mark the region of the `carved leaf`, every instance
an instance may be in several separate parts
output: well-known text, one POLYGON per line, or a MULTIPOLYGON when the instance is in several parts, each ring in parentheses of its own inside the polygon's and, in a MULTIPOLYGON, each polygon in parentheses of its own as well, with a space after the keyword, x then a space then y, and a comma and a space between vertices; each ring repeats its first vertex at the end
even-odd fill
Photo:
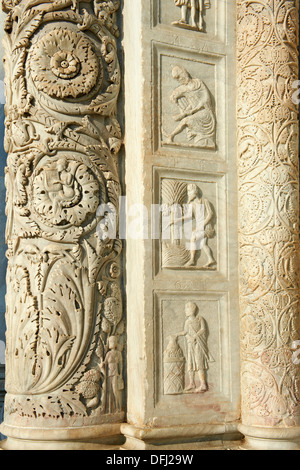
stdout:
POLYGON ((170 205, 179 204, 183 204, 186 198, 187 194, 187 187, 186 183, 178 181, 168 180, 164 179, 166 180, 163 180, 162 189, 162 196, 163 202, 170 205))
POLYGON ((65 414, 70 414, 70 411, 76 415, 79 416, 86 416, 87 412, 85 406, 79 400, 76 395, 75 395, 71 392, 69 393, 65 393, 61 396, 59 398, 62 408, 65 414))
POLYGON ((28 46, 29 40, 32 35, 33 35, 40 25, 43 17, 44 12, 37 12, 35 18, 32 19, 26 27, 25 29, 21 29, 20 33, 18 36, 17 41, 15 45, 14 51, 19 48, 28 46))

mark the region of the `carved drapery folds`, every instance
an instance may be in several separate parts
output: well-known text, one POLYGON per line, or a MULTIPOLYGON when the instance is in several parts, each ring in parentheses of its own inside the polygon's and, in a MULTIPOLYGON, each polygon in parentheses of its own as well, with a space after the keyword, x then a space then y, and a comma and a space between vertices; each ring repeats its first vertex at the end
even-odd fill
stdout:
POLYGON ((83 2, 68 0, 28 0, 2 2, 7 15, 6 23, 6 135, 5 142, 9 162, 6 170, 8 267, 7 280, 7 361, 5 421, 8 425, 44 426, 69 427, 123 421, 123 371, 124 327, 120 281, 120 266, 121 242, 103 229, 108 211, 113 208, 118 212, 120 190, 118 155, 121 145, 121 130, 116 115, 121 80, 116 41, 118 34, 116 19, 119 1, 104 2, 96 1, 83 2))
POLYGON ((298 146, 298 107, 293 101, 294 83, 298 77, 298 1, 264 0, 257 1, 241 0, 237 2, 238 14, 237 26, 238 82, 238 129, 240 216, 241 342, 242 366, 242 411, 244 424, 250 426, 276 426, 283 427, 300 426, 299 366, 292 361, 292 343, 300 338, 299 323, 299 181, 298 146))

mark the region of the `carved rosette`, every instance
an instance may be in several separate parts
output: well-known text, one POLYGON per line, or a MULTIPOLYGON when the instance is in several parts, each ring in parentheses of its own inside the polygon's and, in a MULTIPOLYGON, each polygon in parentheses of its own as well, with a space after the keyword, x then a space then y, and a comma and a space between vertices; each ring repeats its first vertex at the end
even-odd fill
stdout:
POLYGON ((6 169, 8 269, 7 278, 7 360, 5 423, 12 426, 41 427, 71 427, 123 421, 123 355, 125 330, 120 283, 120 257, 122 246, 118 238, 102 237, 100 228, 107 212, 102 207, 114 208, 117 215, 120 190, 118 155, 122 142, 121 130, 116 115, 121 78, 117 53, 117 37, 116 14, 120 2, 83 2, 70 0, 32 1, 3 1, 4 10, 8 13, 5 30, 7 102, 6 107, 6 148, 8 155, 8 165, 6 169))
POLYGON ((298 2, 294 0, 285 1, 277 0, 239 0, 237 4, 238 15, 237 26, 237 57, 238 123, 240 247, 240 285, 242 372, 242 404, 243 424, 250 426, 300 426, 299 366, 292 362, 293 342, 300 339, 299 320, 299 189, 298 136, 299 126, 297 105, 293 102, 294 84, 298 77, 298 2))

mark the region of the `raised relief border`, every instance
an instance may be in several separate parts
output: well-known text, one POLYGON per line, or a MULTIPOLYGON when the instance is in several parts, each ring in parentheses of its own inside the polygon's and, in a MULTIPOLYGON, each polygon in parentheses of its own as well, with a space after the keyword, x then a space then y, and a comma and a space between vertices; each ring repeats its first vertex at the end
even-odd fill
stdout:
MULTIPOLYGON (((231 406, 231 394, 232 388, 231 375, 232 345, 230 341, 230 323, 229 300, 228 294, 224 292, 169 292, 157 291, 154 296, 155 302, 155 369, 155 404, 157 416, 164 415, 172 404, 178 408, 177 415, 188 415, 191 408, 203 412, 200 418, 205 420, 206 411, 217 417, 221 411, 230 410, 231 406), (217 410, 214 406, 216 400, 220 403, 217 410)), ((200 419, 198 414, 194 422, 200 419)))
POLYGON ((216 262, 213 251, 209 245, 209 240, 215 238, 216 234, 215 230, 216 220, 216 216, 214 208, 210 201, 203 196, 200 186, 194 183, 187 183, 175 180, 163 179, 162 184, 162 205, 163 209, 162 216, 162 267, 167 268, 186 267, 184 268, 198 267, 201 269, 216 270, 216 262), (170 221, 168 224, 163 221, 169 217, 170 221), (163 241, 169 238, 169 241, 163 241))
POLYGON ((153 78, 154 83, 153 92, 153 149, 154 153, 179 156, 184 155, 215 162, 226 160, 226 102, 225 69, 226 63, 221 55, 191 51, 159 43, 154 43, 152 52, 154 57, 153 78))

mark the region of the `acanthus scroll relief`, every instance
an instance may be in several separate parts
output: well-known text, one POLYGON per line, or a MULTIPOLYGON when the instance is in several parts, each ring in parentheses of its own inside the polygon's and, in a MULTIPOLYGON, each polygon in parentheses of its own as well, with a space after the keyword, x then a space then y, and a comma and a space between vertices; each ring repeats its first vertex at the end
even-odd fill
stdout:
POLYGON ((121 78, 117 52, 118 30, 115 17, 119 7, 119 0, 82 2, 73 0, 49 1, 20 0, 15 2, 3 1, 4 11, 8 14, 5 25, 6 35, 6 87, 7 93, 5 142, 8 159, 6 171, 8 268, 7 279, 7 334, 6 421, 8 425, 23 418, 33 426, 39 426, 45 417, 59 426, 101 423, 106 420, 121 420, 123 415, 123 357, 125 329, 120 281, 122 244, 120 240, 102 237, 99 228, 105 216, 98 209, 102 204, 115 207, 117 213, 120 193, 118 154, 122 144, 121 128, 117 119, 117 109, 121 78))
POLYGON ((290 426, 299 425, 300 398, 299 389, 299 368, 292 360, 292 343, 299 338, 299 179, 298 146, 298 110, 292 99, 292 84, 298 78, 297 33, 298 14, 296 1, 263 0, 259 2, 241 0, 237 2, 238 18, 237 39, 238 67, 237 75, 238 107, 239 189, 240 193, 240 240, 242 371, 243 405, 244 423, 250 425, 275 425, 290 426))

